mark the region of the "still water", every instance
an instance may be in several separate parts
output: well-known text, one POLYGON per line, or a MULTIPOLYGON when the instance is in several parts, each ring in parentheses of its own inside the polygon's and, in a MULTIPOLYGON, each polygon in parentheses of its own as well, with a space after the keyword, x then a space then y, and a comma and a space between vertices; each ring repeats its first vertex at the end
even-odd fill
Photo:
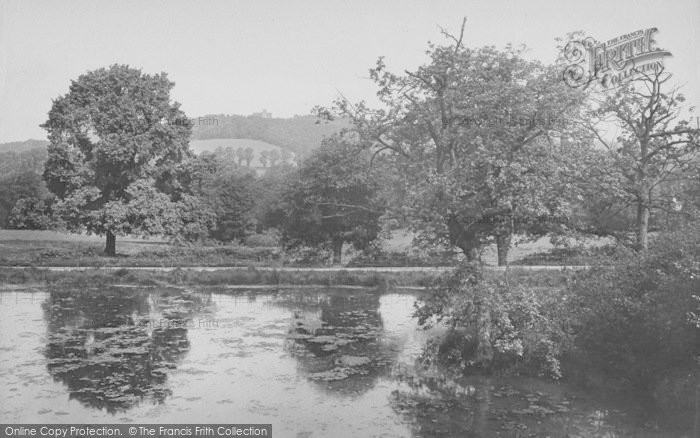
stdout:
POLYGON ((420 330, 411 316, 415 295, 409 292, 381 293, 368 289, 230 290, 114 287, 106 289, 71 290, 58 288, 43 290, 6 290, 0 293, 0 423, 98 423, 121 422, 150 423, 272 423, 275 437, 516 437, 539 436, 563 437, 682 436, 644 423, 642 407, 600 399, 561 384, 533 379, 504 379, 455 376, 416 365, 428 339, 437 333, 420 330))

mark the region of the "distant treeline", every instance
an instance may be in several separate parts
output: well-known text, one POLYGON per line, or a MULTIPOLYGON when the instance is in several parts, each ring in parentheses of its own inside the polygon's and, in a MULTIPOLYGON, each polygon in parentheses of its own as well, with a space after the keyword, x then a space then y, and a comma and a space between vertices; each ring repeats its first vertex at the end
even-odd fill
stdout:
POLYGON ((45 162, 47 158, 47 152, 46 145, 48 142, 43 143, 47 143, 43 146, 39 145, 29 150, 11 151, 0 151, 0 179, 17 173, 24 173, 28 171, 40 174, 43 172, 45 162))
MULTIPOLYGON (((45 149, 49 143, 49 142, 45 140, 41 140, 29 139, 31 140, 12 142, 4 143, 0 144, 0 154, 8 152, 24 152, 29 151, 33 149, 40 148, 45 149)), ((0 156, 0 166, 2 163, 4 157, 0 156)))

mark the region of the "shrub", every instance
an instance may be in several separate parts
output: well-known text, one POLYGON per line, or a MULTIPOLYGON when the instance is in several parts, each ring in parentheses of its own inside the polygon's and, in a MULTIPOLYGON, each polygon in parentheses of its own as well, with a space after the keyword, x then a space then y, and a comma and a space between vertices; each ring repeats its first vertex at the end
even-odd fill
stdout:
POLYGON ((296 246, 286 251, 286 263, 293 265, 309 266, 310 265, 327 265, 331 259, 330 251, 324 248, 320 248, 304 246, 296 246))
POLYGON ((571 341, 568 333, 569 317, 566 297, 552 287, 533 287, 526 284, 511 285, 506 278, 485 278, 480 267, 472 264, 467 264, 443 275, 434 289, 418 303, 415 314, 422 325, 429 326, 435 323, 445 324, 449 329, 438 352, 442 360, 458 365, 464 369, 474 367, 549 376, 555 378, 561 377, 560 358, 571 341))
POLYGON ((652 241, 649 250, 640 254, 633 251, 600 261, 599 265, 590 271, 580 273, 571 286, 579 316, 578 329, 575 345, 574 366, 588 376, 603 377, 603 383, 637 391, 655 397, 660 407, 668 407, 692 409, 692 400, 678 394, 674 403, 669 402, 669 392, 662 389, 690 380, 697 371, 695 361, 700 354, 700 331, 694 318, 700 284, 700 225, 690 225, 679 231, 661 234, 652 241))
POLYGON ((412 250, 409 252, 385 251, 380 248, 372 248, 352 259, 348 266, 366 267, 371 266, 391 267, 394 266, 414 266, 418 267, 437 266, 452 266, 457 260, 453 252, 447 251, 440 251, 430 252, 419 250, 412 250))
POLYGON ((245 238, 245 245, 251 247, 280 247, 280 233, 275 229, 270 229, 261 233, 251 234, 245 238))
POLYGON ((590 265, 594 264, 602 257, 614 257, 617 252, 622 248, 622 245, 610 245, 591 247, 585 247, 581 246, 561 248, 553 248, 548 251, 530 254, 512 263, 512 265, 539 266, 537 265, 590 265))
POLYGON ((40 199, 32 197, 19 199, 14 206, 9 217, 9 227, 16 229, 41 230, 46 230, 54 228, 58 225, 58 219, 53 216, 52 207, 52 199, 40 199))
POLYGON ((700 289, 700 231, 696 225, 694 228, 658 236, 648 251, 642 254, 630 251, 613 259, 604 259, 592 270, 580 273, 572 285, 581 316, 577 347, 589 365, 608 376, 639 389, 647 389, 653 386, 665 372, 679 366, 688 366, 700 352, 698 328, 692 324, 690 311, 695 308, 696 301, 693 297, 700 289))

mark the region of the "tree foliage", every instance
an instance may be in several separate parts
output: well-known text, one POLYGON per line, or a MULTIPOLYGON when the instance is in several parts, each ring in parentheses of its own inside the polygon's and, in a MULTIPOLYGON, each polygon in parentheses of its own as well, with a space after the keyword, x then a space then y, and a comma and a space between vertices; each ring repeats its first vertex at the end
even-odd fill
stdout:
POLYGON ((285 194, 283 199, 284 220, 282 224, 283 238, 289 246, 293 246, 302 244, 319 247, 324 245, 333 249, 333 263, 340 263, 343 243, 351 243, 358 249, 364 248, 377 237, 380 230, 379 219, 383 212, 383 204, 378 197, 378 186, 371 173, 369 152, 348 137, 335 136, 325 140, 323 145, 304 161, 296 180, 285 194))
POLYGON ((638 77, 611 91, 603 91, 595 102, 584 123, 606 149, 606 153, 588 165, 591 171, 587 184, 597 199, 604 198, 621 210, 627 207, 634 208, 636 244, 639 248, 646 249, 648 245, 647 235, 650 216, 653 212, 664 212, 692 216, 694 211, 691 199, 686 210, 676 202, 688 193, 684 187, 700 174, 700 130, 692 126, 690 120, 681 118, 682 104, 685 100, 684 96, 668 84, 672 76, 662 70, 638 73, 638 77), (608 140, 602 132, 610 127, 600 122, 610 122, 621 132, 614 141, 608 140))
POLYGON ((256 181, 255 173, 251 170, 238 169, 234 171, 217 172, 207 179, 202 192, 203 197, 207 205, 215 213, 216 223, 210 232, 211 237, 224 242, 243 239, 255 226, 254 207, 255 203, 256 181))
POLYGON ((46 230, 59 227, 56 219, 53 214, 52 203, 53 205, 53 198, 43 198, 29 197, 20 199, 16 202, 9 217, 9 227, 13 229, 40 230, 46 230))
POLYGON ((700 374, 697 369, 697 361, 700 356, 700 332, 695 311, 698 307, 700 286, 700 225, 692 222, 673 232, 664 232, 650 242, 648 250, 641 253, 629 250, 613 258, 602 258, 594 269, 580 273, 570 285, 571 306, 576 312, 574 361, 579 373, 599 379, 604 378, 606 384, 643 392, 654 397, 660 409, 686 423, 690 420, 695 409, 693 391, 700 374))
MULTIPOLYGON (((398 156, 411 175, 410 214, 416 230, 429 240, 444 242, 460 247, 469 259, 475 259, 483 245, 495 240, 505 255, 513 233, 540 232, 546 224, 560 224, 566 222, 570 210, 571 186, 567 171, 575 164, 571 157, 588 144, 573 141, 564 144, 560 138, 570 139, 583 96, 563 83, 556 69, 524 58, 522 52, 511 47, 501 51, 491 47, 472 49, 465 47, 461 38, 445 33, 452 43, 442 46, 431 44, 428 51, 429 62, 415 70, 397 74, 389 72, 381 57, 369 74, 377 86, 383 109, 372 110, 362 103, 354 105, 346 101, 338 101, 336 112, 351 119, 355 130, 379 153, 390 152, 398 156)), ((328 110, 318 110, 322 115, 328 110)))
POLYGON ((205 230, 210 217, 199 205, 191 190, 181 179, 184 173, 183 164, 192 155, 188 143, 192 125, 179 108, 179 104, 170 100, 170 91, 174 86, 165 73, 150 75, 124 65, 115 65, 86 73, 71 83, 67 94, 54 100, 48 119, 42 126, 47 130, 50 142, 44 177, 49 189, 58 198, 54 209, 70 230, 82 230, 107 236, 106 253, 115 254, 115 236, 121 234, 177 234, 186 228, 189 238, 205 230))
POLYGON ((27 171, 11 172, 0 178, 0 228, 12 227, 12 212, 18 202, 24 198, 40 199, 46 196, 47 192, 45 185, 42 180, 40 175, 31 170, 27 171))
POLYGON ((448 327, 448 333, 436 345, 439 351, 433 357, 452 365, 456 365, 464 371, 473 367, 507 370, 551 377, 555 379, 562 377, 561 359, 570 346, 571 338, 567 330, 571 317, 571 309, 567 308, 567 301, 562 299, 562 291, 540 288, 508 281, 507 275, 502 278, 487 278, 479 265, 465 264, 442 276, 430 292, 417 301, 415 315, 421 325, 428 327, 439 322, 448 327))

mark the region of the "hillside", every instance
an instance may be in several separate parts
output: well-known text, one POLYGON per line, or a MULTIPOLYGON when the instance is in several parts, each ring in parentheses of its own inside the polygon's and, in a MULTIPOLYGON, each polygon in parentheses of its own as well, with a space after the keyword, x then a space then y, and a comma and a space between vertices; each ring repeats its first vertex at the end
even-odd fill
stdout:
POLYGON ((260 154, 261 152, 275 150, 281 151, 283 148, 260 140, 244 139, 209 139, 205 140, 190 140, 190 148, 197 154, 204 152, 213 152, 219 148, 232 148, 234 151, 240 147, 246 148, 249 147, 253 150, 254 158, 251 163, 251 167, 263 167, 259 160, 260 154))
POLYGON ((18 153, 30 151, 30 150, 40 148, 44 149, 48 146, 49 142, 45 140, 28 139, 30 140, 5 143, 0 143, 0 153, 9 152, 14 152, 18 153))
MULTIPOLYGON (((211 151, 220 146, 251 147, 255 150, 256 160, 260 151, 268 149, 285 148, 297 154, 305 154, 319 146, 323 138, 338 132, 348 124, 342 121, 335 121, 328 123, 317 123, 316 116, 295 116, 291 118, 281 118, 263 117, 256 115, 247 116, 215 114, 192 118, 194 124, 191 139, 191 144, 194 152, 211 151), (222 140, 225 139, 235 140, 231 142, 217 142, 203 143, 201 141, 222 140)), ((0 153, 7 152, 24 152, 38 148, 46 148, 48 141, 31 139, 30 140, 4 143, 0 143, 0 153)))
POLYGON ((215 114, 212 114, 193 119, 194 123, 192 140, 225 139, 252 139, 287 148, 296 153, 303 155, 319 146, 323 137, 332 135, 347 126, 344 121, 336 121, 328 123, 317 123, 316 116, 297 116, 290 118, 280 118, 215 114), (204 123, 199 123, 200 118, 204 123))

